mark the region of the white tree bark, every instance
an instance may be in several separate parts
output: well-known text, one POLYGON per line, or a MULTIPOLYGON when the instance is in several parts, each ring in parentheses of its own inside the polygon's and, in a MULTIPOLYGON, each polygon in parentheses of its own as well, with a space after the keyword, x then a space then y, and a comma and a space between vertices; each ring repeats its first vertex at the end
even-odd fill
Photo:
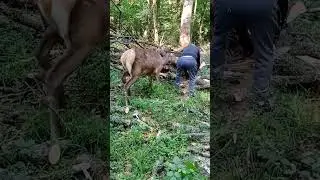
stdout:
POLYGON ((180 27, 181 25, 180 32, 180 45, 183 47, 190 43, 191 37, 191 26, 192 18, 191 20, 192 15, 193 5, 194 4, 194 0, 184 0, 184 3, 181 18, 181 22, 180 27))

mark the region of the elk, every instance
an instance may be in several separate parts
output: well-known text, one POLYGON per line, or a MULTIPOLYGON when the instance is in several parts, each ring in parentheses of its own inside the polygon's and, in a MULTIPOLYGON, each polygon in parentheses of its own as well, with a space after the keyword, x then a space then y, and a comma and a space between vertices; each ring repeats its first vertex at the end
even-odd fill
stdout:
MULTIPOLYGON (((55 143, 60 135, 60 121, 56 109, 59 109, 64 96, 63 83, 67 77, 81 65, 94 47, 103 41, 107 31, 107 21, 105 9, 110 10, 105 5, 105 0, 35 0, 37 6, 40 11, 44 23, 47 27, 39 46, 35 53, 35 56, 42 70, 36 77, 44 82, 44 88, 46 91, 46 96, 42 98, 42 101, 49 106, 50 115, 51 137, 52 142, 55 143), (66 48, 61 56, 54 59, 55 64, 51 64, 49 57, 49 53, 52 47, 59 42, 64 42, 66 48)), ((58 159, 51 163, 57 163, 58 159)))
POLYGON ((155 49, 132 48, 126 51, 121 55, 120 61, 124 69, 124 72, 122 77, 122 81, 124 85, 125 101, 126 106, 125 113, 129 113, 128 100, 128 95, 131 96, 130 88, 137 79, 142 76, 149 76, 149 85, 151 89, 153 79, 159 80, 159 75, 164 75, 162 71, 167 69, 166 66, 171 63, 175 61, 174 56, 170 53, 169 53, 162 49, 161 50, 155 49))

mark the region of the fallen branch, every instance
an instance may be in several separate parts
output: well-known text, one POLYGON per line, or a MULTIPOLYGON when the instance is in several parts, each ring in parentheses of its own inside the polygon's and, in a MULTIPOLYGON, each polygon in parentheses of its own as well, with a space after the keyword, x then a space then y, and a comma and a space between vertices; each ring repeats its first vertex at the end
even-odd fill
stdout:
POLYGON ((210 133, 191 133, 187 134, 183 134, 183 136, 188 136, 190 138, 195 139, 199 139, 203 138, 207 136, 208 137, 210 137, 210 133))
POLYGON ((277 85, 283 86, 284 85, 304 84, 314 83, 318 81, 316 80, 320 80, 316 76, 308 75, 303 75, 301 76, 277 76, 273 77, 272 82, 273 83, 277 85))
POLYGON ((311 13, 320 12, 320 7, 316 7, 318 8, 311 8, 306 12, 311 13))
POLYGON ((288 32, 289 35, 296 36, 304 36, 311 40, 314 44, 315 43, 317 42, 312 38, 310 34, 305 33, 293 32, 288 32))
POLYGON ((10 7, 17 8, 21 8, 36 9, 37 8, 35 2, 34 4, 34 0, 2 0, 2 2, 7 3, 5 4, 9 6, 10 7))
POLYGON ((0 87, 0 91, 6 93, 15 93, 19 92, 19 90, 9 87, 0 87))
POLYGON ((210 152, 209 152, 205 150, 204 152, 204 148, 199 147, 199 148, 194 147, 190 147, 189 146, 188 151, 192 153, 197 154, 203 157, 210 158, 210 152))
POLYGON ((319 74, 320 72, 320 60, 312 57, 310 56, 295 56, 298 58, 303 61, 307 64, 311 66, 317 71, 318 71, 317 74, 319 74))

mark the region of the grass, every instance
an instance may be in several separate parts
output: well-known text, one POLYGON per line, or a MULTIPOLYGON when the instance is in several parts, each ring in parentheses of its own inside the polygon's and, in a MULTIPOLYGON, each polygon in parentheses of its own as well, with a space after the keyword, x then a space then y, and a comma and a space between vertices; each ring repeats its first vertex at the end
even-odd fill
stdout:
POLYGON ((320 162, 319 146, 320 139, 319 103, 314 105, 313 109, 310 107, 311 103, 306 99, 307 95, 299 92, 290 94, 279 91, 276 95, 276 111, 259 116, 253 114, 245 121, 237 124, 235 128, 231 128, 226 125, 227 120, 217 118, 213 120, 220 122, 220 124, 210 126, 213 133, 211 151, 220 153, 214 153, 212 160, 213 164, 211 173, 218 179, 298 179, 309 178, 318 179, 320 174, 319 164, 320 162), (306 158, 311 162, 305 163, 306 158), (309 156, 305 157, 306 152, 309 156))

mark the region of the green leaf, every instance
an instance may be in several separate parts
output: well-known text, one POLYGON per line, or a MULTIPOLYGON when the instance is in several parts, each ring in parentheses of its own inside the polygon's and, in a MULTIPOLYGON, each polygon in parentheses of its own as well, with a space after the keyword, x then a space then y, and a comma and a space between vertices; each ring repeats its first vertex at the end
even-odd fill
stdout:
POLYGON ((175 178, 174 176, 169 179, 171 180, 176 180, 176 176, 175 178))
POLYGON ((176 172, 174 174, 175 177, 180 178, 181 177, 180 173, 176 172))
POLYGON ((173 158, 173 162, 176 164, 179 164, 181 160, 180 159, 180 158, 176 156, 173 158))
POLYGON ((167 174, 167 176, 171 176, 169 177, 174 176, 174 173, 171 171, 169 171, 167 174))
POLYGON ((185 166, 189 169, 195 171, 196 170, 196 166, 195 166, 193 162, 192 164, 192 162, 187 160, 186 162, 185 160, 185 166))

